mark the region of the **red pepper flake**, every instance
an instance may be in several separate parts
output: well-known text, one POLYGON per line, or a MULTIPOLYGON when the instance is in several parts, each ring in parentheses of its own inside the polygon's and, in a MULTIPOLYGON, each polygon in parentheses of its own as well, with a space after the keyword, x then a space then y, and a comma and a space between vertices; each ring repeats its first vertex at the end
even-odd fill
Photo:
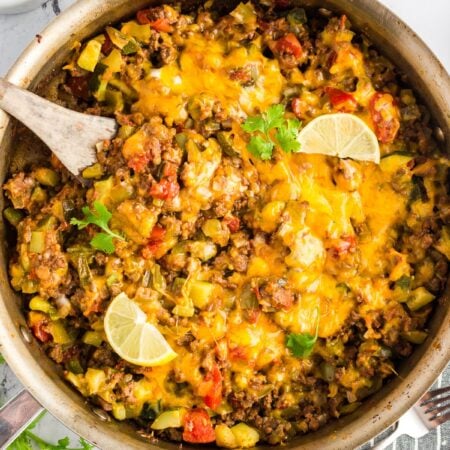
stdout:
POLYGON ((113 48, 113 44, 108 34, 106 33, 104 34, 105 38, 101 48, 101 52, 106 56, 111 52, 113 48))

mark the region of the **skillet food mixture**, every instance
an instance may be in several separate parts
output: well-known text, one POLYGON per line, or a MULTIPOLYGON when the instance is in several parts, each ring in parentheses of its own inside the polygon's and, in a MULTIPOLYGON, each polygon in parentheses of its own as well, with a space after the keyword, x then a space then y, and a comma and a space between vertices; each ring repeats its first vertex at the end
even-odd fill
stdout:
POLYGON ((3 187, 10 204, 3 214, 17 231, 17 243, 10 260, 10 279, 14 290, 23 293, 29 326, 47 354, 63 369, 64 377, 86 397, 119 420, 131 420, 145 437, 198 444, 212 442, 224 448, 245 448, 260 443, 279 444, 353 411, 395 373, 395 364, 427 338, 426 323, 446 282, 450 242, 447 160, 432 136, 428 114, 394 66, 377 52, 365 36, 352 30, 348 19, 322 10, 310 12, 281 0, 276 7, 242 2, 228 15, 220 16, 204 7, 183 14, 178 6, 161 6, 138 12, 135 18, 105 30, 84 44, 76 43, 70 60, 46 88, 48 97, 71 109, 115 117, 120 127, 117 138, 98 145, 98 163, 84 170, 81 184, 52 156, 47 166, 35 165, 12 174, 3 187), (376 134, 381 154, 380 163, 301 152, 298 134, 312 119, 335 112, 329 119, 357 115, 376 134))

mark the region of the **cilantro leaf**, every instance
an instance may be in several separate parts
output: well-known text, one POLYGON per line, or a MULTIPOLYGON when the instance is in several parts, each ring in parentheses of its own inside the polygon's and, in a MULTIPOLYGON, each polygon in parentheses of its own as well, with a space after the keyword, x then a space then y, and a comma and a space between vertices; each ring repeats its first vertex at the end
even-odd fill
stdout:
POLYGON ((257 133, 251 137, 247 147, 248 151, 260 159, 267 160, 272 157, 274 147, 279 146, 285 153, 300 152, 300 144, 298 140, 298 133, 302 123, 296 119, 284 119, 285 107, 280 104, 272 105, 266 112, 261 115, 252 117, 248 117, 242 125, 242 129, 248 133, 257 133), (276 130, 275 137, 273 131, 276 130))
POLYGON ((41 450, 92 450, 93 446, 81 438, 79 440, 80 448, 69 448, 70 442, 69 436, 58 440, 57 444, 52 444, 44 440, 32 432, 36 425, 43 417, 47 413, 44 410, 37 418, 33 420, 23 432, 8 446, 7 450, 30 450, 37 447, 41 450))
POLYGON ((266 133, 271 129, 282 127, 284 122, 284 115, 285 109, 283 105, 280 104, 276 105, 272 105, 267 111, 264 116, 266 124, 266 133))
POLYGON ((90 245, 94 248, 98 250, 102 251, 108 254, 110 254, 114 252, 115 248, 113 241, 113 237, 110 235, 106 233, 100 232, 102 233, 97 233, 90 242, 90 245))
POLYGON ((109 254, 115 251, 115 247, 112 239, 116 238, 120 240, 124 240, 123 237, 113 232, 109 227, 108 223, 112 216, 104 204, 94 200, 94 212, 90 210, 88 206, 83 206, 82 211, 85 217, 82 219, 71 218, 70 223, 77 226, 81 230, 91 224, 95 225, 102 229, 105 233, 99 233, 90 241, 91 247, 109 254))
POLYGON ((265 122, 262 116, 256 116, 254 117, 248 117, 244 123, 242 125, 242 129, 247 132, 249 133, 257 131, 264 133, 266 132, 265 122))
POLYGON ((318 337, 307 333, 298 334, 290 333, 287 338, 286 345, 291 351, 293 355, 300 358, 304 358, 308 357, 311 353, 318 337))
POLYGON ((267 160, 271 159, 274 145, 271 141, 266 140, 260 136, 253 136, 250 140, 247 148, 249 152, 263 160, 267 160))
POLYGON ((300 151, 301 144, 298 140, 299 129, 301 126, 301 122, 296 119, 287 119, 285 127, 280 127, 276 135, 277 140, 283 150, 288 153, 294 152, 295 153, 300 151))

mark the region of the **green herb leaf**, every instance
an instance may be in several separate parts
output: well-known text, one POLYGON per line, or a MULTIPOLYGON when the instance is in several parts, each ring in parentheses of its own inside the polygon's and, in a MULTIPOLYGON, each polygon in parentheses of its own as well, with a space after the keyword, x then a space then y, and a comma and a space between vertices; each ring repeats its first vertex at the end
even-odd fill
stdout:
POLYGON ((4 364, 6 362, 3 356, 0 354, 0 364, 4 364))
POLYGON ((283 126, 284 122, 284 115, 285 109, 283 105, 279 104, 277 105, 272 105, 267 111, 264 115, 264 117, 266 124, 266 134, 270 130, 275 128, 279 128, 283 126))
POLYGON ((106 233, 100 232, 102 233, 97 233, 90 242, 90 245, 94 248, 98 250, 102 251, 108 254, 112 254, 114 252, 115 248, 113 241, 113 237, 110 235, 106 233))
POLYGON ((300 358, 304 358, 308 357, 311 353, 317 339, 317 336, 314 336, 308 333, 298 334, 290 333, 287 338, 286 345, 291 351, 293 355, 300 358))
POLYGON ((35 428, 36 424, 41 420, 46 413, 46 411, 44 411, 35 419, 28 426, 8 447, 7 450, 31 450, 34 448, 38 448, 41 450, 92 450, 93 446, 80 437, 79 441, 81 448, 69 448, 70 441, 69 437, 66 437, 59 439, 57 444, 52 444, 47 442, 32 432, 31 430, 35 428))
POLYGON ((247 148, 249 152, 263 160, 267 160, 271 159, 274 145, 271 141, 267 141, 260 136, 253 136, 250 140, 247 148))
POLYGON ((254 117, 248 117, 244 123, 242 125, 242 129, 247 132, 249 133, 257 131, 259 131, 263 133, 266 131, 264 118, 260 116, 256 116, 254 117))
POLYGON ((85 217, 81 220, 74 218, 71 219, 70 223, 77 226, 81 230, 91 224, 95 225, 102 229, 105 233, 98 233, 90 242, 91 246, 96 249, 104 252, 110 254, 116 249, 113 243, 113 238, 124 240, 123 237, 111 231, 108 224, 112 216, 112 215, 104 205, 96 200, 93 205, 94 207, 94 212, 91 211, 87 205, 81 209, 85 217))
POLYGON ((296 119, 284 119, 285 108, 282 104, 271 106, 266 112, 259 116, 249 117, 242 125, 242 129, 248 133, 258 133, 252 136, 247 146, 248 151, 260 159, 267 160, 271 158, 273 153, 273 149, 278 145, 285 153, 300 152, 300 144, 297 140, 301 122, 296 119), (273 130, 277 131, 274 137, 273 130))
POLYGON ((295 119, 288 119, 286 127, 280 127, 276 135, 276 138, 281 148, 287 153, 295 153, 300 151, 301 145, 297 138, 298 138, 299 129, 301 125, 301 122, 295 119))

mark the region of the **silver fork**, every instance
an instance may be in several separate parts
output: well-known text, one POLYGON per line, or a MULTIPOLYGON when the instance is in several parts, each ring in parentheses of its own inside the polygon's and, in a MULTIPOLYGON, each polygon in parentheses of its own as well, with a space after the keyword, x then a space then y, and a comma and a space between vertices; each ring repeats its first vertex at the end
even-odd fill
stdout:
POLYGON ((375 445, 371 450, 380 450, 384 449, 396 440, 400 436, 404 434, 414 438, 419 438, 423 436, 440 425, 450 420, 450 386, 440 388, 428 391, 395 425, 394 431, 385 439, 375 445))

